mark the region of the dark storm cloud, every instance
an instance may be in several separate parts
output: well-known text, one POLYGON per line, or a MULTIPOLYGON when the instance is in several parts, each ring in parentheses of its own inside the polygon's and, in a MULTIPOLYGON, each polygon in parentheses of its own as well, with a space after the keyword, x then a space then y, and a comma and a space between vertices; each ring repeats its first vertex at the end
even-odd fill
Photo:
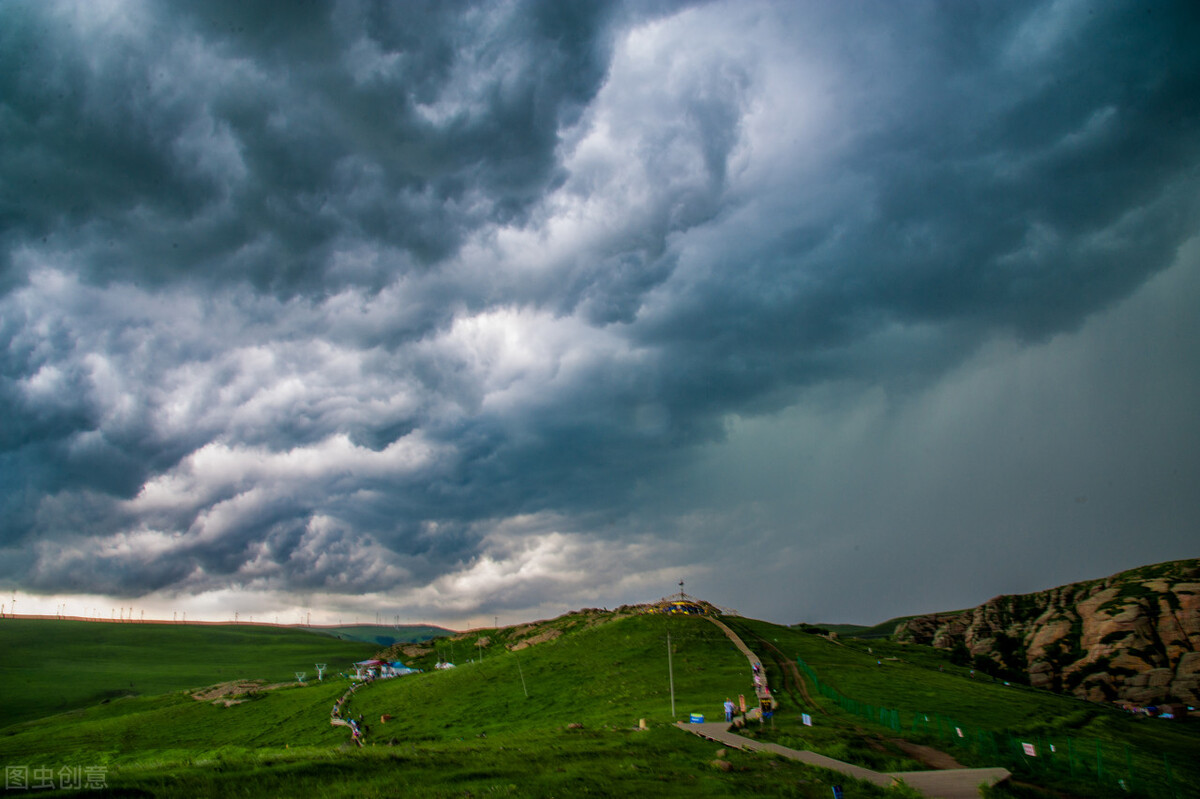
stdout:
POLYGON ((596 574, 619 574, 622 546, 664 557, 677 537, 717 551, 731 517, 692 517, 682 470, 700 449, 725 441, 732 419, 774 413, 830 383, 918 395, 998 336, 1037 347, 1119 303, 1169 265, 1200 223, 1200 61, 1197 14, 1184 4, 710 5, 678 8, 597 4, 344 3, 302 3, 286 16, 235 3, 93 6, 9 3, 0 32, 0 156, 3 262, 0 472, 5 576, 41 590, 136 594, 145 590, 410 591, 422 607, 437 607, 439 591, 532 605, 576 556, 608 564, 596 574))
MULTIPOLYGON (((379 286, 395 273, 446 257, 479 224, 518 219, 559 176, 554 156, 558 128, 572 120, 603 79, 606 57, 605 4, 535 4, 478 8, 452 3, 403 4, 305 3, 284 13, 243 4, 191 4, 182 9, 132 3, 110 9, 36 3, 7 5, 0 59, 6 130, 3 211, 6 253, 41 242, 95 279, 246 281, 261 288, 325 292, 349 281, 379 286), (380 251, 375 261, 344 269, 339 261, 365 239, 380 251)), ((8 280, 20 279, 7 257, 8 280)))
POLYGON ((820 197, 804 184, 794 186, 795 197, 775 200, 805 217, 814 201, 834 206, 813 223, 742 238, 710 255, 712 266, 651 332, 651 341, 685 338, 687 353, 720 363, 762 360, 764 380, 795 381, 787 367, 806 372, 829 350, 854 344, 887 324, 964 323, 981 331, 1003 326, 1034 339, 1074 326, 1088 313, 1123 295, 1166 264, 1180 243, 1197 229, 1196 168, 1200 137, 1200 62, 1186 41, 1197 30, 1195 14, 1144 14, 1127 6, 1095 22, 1090 8, 1047 54, 1023 53, 1015 29, 1038 21, 1013 14, 985 38, 967 25, 943 25, 946 10, 907 19, 877 19, 861 24, 863 39, 889 41, 892 48, 858 53, 869 82, 862 96, 848 99, 851 118, 881 121, 815 175, 818 190, 850 175, 860 186, 844 200, 820 197))

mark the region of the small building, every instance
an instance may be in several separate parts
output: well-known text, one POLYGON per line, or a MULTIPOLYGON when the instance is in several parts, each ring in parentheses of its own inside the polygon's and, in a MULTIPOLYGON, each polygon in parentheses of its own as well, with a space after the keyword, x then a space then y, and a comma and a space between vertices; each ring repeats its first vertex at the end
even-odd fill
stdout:
POLYGON ((688 595, 681 590, 679 593, 663 598, 658 601, 647 606, 647 612, 652 613, 671 615, 702 616, 720 616, 723 610, 711 603, 688 595))
POLYGON ((364 680, 373 679, 380 676, 380 668, 386 664, 384 662, 376 659, 369 659, 354 663, 355 673, 351 679, 364 680))

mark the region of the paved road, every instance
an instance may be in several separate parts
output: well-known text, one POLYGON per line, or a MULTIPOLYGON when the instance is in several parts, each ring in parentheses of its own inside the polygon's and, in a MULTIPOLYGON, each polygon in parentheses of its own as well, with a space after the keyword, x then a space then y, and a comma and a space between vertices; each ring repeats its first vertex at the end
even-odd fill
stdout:
MULTIPOLYGON (((791 749, 777 744, 757 741, 730 732, 728 722, 691 723, 677 722, 679 728, 730 747, 750 751, 765 751, 812 765, 837 771, 851 777, 870 782, 884 788, 900 779, 932 799, 979 799, 978 787, 982 784, 992 785, 1010 778, 1010 772, 1003 768, 963 769, 912 772, 880 773, 808 751, 791 749)), ((748 659, 755 674, 765 675, 760 660, 728 625, 713 617, 707 617, 722 630, 748 659)), ((763 680, 763 692, 769 697, 763 680)))
POLYGON ((791 749, 777 744, 757 741, 728 731, 728 724, 721 722, 691 723, 677 722, 676 727, 729 747, 749 751, 765 751, 811 765, 840 772, 848 776, 886 788, 900 779, 932 799, 979 799, 978 786, 982 784, 993 785, 1009 778, 1010 774, 1005 768, 956 769, 935 771, 880 773, 808 751, 791 749))
POLYGON ((676 727, 733 748, 750 751, 768 751, 795 760, 824 768, 835 770, 853 777, 884 787, 891 785, 893 780, 886 775, 811 752, 787 748, 777 744, 757 741, 728 731, 729 724, 722 722, 690 723, 677 722, 676 727))

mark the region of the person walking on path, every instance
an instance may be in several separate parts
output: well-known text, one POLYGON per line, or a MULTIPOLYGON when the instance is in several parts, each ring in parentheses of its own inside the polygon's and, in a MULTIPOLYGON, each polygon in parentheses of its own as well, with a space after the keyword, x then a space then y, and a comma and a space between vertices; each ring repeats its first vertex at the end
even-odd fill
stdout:
POLYGON ((727 698, 724 703, 725 718, 726 722, 732 722, 734 710, 734 705, 731 699, 727 698))

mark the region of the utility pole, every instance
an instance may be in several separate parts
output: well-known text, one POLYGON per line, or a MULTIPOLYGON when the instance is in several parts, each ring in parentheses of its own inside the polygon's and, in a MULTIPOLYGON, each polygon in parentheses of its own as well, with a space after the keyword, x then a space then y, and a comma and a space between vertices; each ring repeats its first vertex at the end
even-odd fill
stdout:
POLYGON ((514 656, 516 657, 520 679, 521 679, 522 686, 524 693, 526 699, 530 698, 529 697, 527 689, 526 684, 523 677, 523 671, 520 664, 519 655, 514 651, 514 656))
POLYGON ((676 717, 675 702, 673 679, 673 671, 671 647, 670 632, 668 629, 667 636, 667 647, 671 702, 671 712, 673 721, 676 717))

